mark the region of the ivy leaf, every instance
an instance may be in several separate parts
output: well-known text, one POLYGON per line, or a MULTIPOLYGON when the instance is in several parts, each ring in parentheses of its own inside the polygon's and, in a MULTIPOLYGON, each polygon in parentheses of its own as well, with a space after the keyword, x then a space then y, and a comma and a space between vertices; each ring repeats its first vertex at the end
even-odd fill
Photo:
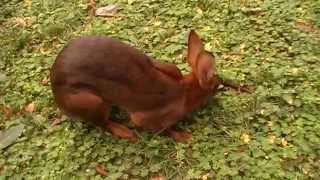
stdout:
POLYGON ((161 168, 161 164, 156 164, 150 167, 150 171, 154 173, 159 171, 161 168))

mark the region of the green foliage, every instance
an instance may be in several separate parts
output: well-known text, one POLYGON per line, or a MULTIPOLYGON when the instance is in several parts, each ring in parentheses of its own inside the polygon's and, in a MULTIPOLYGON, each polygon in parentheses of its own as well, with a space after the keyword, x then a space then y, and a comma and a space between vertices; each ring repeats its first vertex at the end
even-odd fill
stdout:
MULTIPOLYGON (((0 82, 0 130, 8 129, 14 125, 21 123, 25 125, 22 135, 11 146, 0 150, 0 179, 13 178, 57 179, 67 177, 81 177, 93 179, 104 178, 96 173, 94 164, 98 163, 106 167, 108 171, 107 179, 146 179, 156 176, 163 176, 167 179, 252 179, 320 179, 320 172, 320 97, 319 93, 320 85, 320 2, 312 0, 300 1, 267 0, 226 0, 216 1, 204 0, 178 1, 130 0, 112 1, 100 0, 98 6, 114 3, 121 9, 115 18, 89 18, 86 0, 54 1, 44 0, 6 1, 0 4, 0 75, 6 79, 0 82), (136 144, 114 138, 109 133, 97 128, 88 127, 78 122, 63 121, 60 125, 51 125, 52 121, 61 115, 53 101, 48 79, 49 70, 58 52, 69 40, 78 36, 90 34, 110 35, 138 47, 149 55, 161 60, 175 63, 184 73, 189 70, 182 57, 190 29, 196 29, 205 42, 205 47, 215 54, 219 73, 224 77, 248 84, 256 88, 254 93, 238 95, 231 91, 220 92, 212 99, 207 107, 186 117, 184 122, 179 123, 180 127, 193 132, 193 140, 188 144, 179 144, 166 137, 140 132, 140 142, 136 144), (23 108, 31 102, 35 103, 35 111, 27 113, 23 108)), ((112 116, 122 119, 127 119, 115 110, 112 116)))

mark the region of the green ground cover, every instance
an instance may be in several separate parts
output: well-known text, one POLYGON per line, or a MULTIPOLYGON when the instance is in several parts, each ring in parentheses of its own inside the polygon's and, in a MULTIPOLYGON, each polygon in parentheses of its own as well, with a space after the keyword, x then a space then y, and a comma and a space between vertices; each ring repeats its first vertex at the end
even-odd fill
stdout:
MULTIPOLYGON (((0 129, 4 130, 21 123, 25 125, 23 133, 15 143, 8 147, 0 150, 0 179, 19 179, 23 177, 27 179, 58 179, 64 177, 99 179, 148 179, 152 178, 181 179, 320 179, 320 0, 314 0, 233 0, 212 1, 208 0, 171 0, 167 1, 151 0, 99 0, 97 6, 116 4, 120 9, 116 17, 108 18, 89 17, 88 2, 84 0, 1 0, 0 8, 0 129), (177 143, 169 138, 138 131, 140 142, 136 144, 114 138, 111 134, 98 128, 90 128, 80 123, 71 123, 68 118, 61 122, 61 114, 54 103, 48 80, 49 70, 58 52, 70 39, 87 34, 97 34, 113 36, 139 48, 151 56, 161 60, 176 63, 183 72, 188 71, 182 57, 190 29, 195 29, 205 42, 206 49, 214 53, 217 59, 217 65, 221 76, 251 85, 257 90, 251 94, 238 94, 233 91, 224 91, 219 93, 212 99, 207 107, 186 117, 184 122, 178 123, 181 128, 193 132, 193 140, 186 144, 177 143), (108 175, 104 177, 96 171, 105 168, 108 175)), ((112 115, 125 123, 127 117, 115 109, 112 115)))

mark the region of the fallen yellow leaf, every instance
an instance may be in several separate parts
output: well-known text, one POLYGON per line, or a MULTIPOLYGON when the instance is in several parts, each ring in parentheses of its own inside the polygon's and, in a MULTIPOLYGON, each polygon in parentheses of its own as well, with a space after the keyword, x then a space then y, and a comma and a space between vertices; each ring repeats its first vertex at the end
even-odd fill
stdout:
POLYGON ((208 173, 204 175, 200 178, 203 180, 208 180, 209 174, 210 173, 208 173))
POLYGON ((288 145, 288 142, 284 139, 286 138, 282 138, 281 140, 281 144, 285 147, 289 146, 288 145))
POLYGON ((241 135, 241 138, 244 143, 248 144, 250 142, 250 138, 249 134, 247 134, 245 133, 241 135))
POLYGON ((243 54, 244 54, 244 50, 246 46, 243 42, 240 46, 240 53, 243 54))
POLYGON ((32 6, 32 0, 26 0, 24 1, 28 9, 30 10, 32 6))
POLYGON ((204 14, 203 13, 202 9, 201 9, 197 7, 196 10, 196 12, 200 15, 204 14))
POLYGON ((277 137, 273 135, 273 136, 270 137, 269 142, 273 144, 275 142, 276 138, 277 137))
POLYGON ((268 121, 267 124, 270 129, 273 125, 273 122, 272 121, 268 121))

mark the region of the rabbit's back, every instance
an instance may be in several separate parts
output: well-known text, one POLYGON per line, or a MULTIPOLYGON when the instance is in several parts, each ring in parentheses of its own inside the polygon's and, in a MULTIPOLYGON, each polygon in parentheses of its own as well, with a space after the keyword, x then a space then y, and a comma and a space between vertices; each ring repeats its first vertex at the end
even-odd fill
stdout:
POLYGON ((53 91, 57 87, 62 86, 70 88, 85 88, 90 89, 101 96, 106 100, 128 107, 133 107, 137 109, 146 108, 152 108, 160 105, 180 96, 182 89, 178 87, 176 82, 155 70, 150 58, 138 50, 128 45, 114 39, 107 37, 101 37, 91 36, 89 37, 83 37, 72 41, 64 48, 58 56, 51 72, 51 79, 53 86, 53 91))
POLYGON ((132 81, 140 79, 143 74, 147 73, 151 70, 152 64, 148 57, 136 49, 118 41, 108 37, 100 37, 91 36, 87 37, 83 37, 72 41, 61 51, 57 58, 54 66, 59 67, 52 70, 59 70, 59 77, 63 77, 68 83, 73 84, 82 81, 86 81, 87 78, 103 79, 107 79, 128 84, 132 84, 132 81))

